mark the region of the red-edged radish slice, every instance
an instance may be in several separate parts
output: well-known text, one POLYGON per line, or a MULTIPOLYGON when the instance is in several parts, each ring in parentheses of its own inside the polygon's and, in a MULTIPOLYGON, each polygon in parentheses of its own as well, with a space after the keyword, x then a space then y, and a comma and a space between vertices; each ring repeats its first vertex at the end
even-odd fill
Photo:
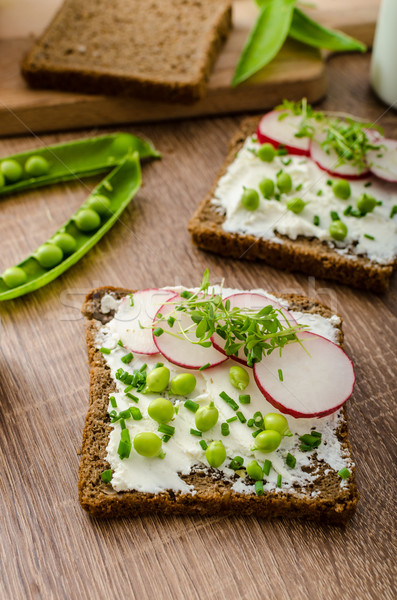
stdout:
MULTIPOLYGON (((256 311, 259 311, 266 306, 270 305, 281 310, 290 324, 295 326, 297 323, 290 313, 274 300, 267 297, 261 294, 247 292, 245 293, 236 293, 224 299, 226 300, 230 300, 230 308, 238 307, 241 308, 245 308, 256 311)), ((224 348, 225 341, 219 334, 215 333, 211 338, 214 348, 226 355, 224 348)), ((228 357, 246 365, 247 361, 243 350, 241 347, 238 352, 238 356, 232 356, 228 357)), ((279 319, 282 324, 287 327, 288 325, 287 321, 281 317, 281 314, 279 319)))
MULTIPOLYGON (((190 316, 181 311, 179 311, 172 315, 176 320, 172 327, 167 323, 167 318, 170 313, 174 313, 175 305, 164 305, 157 311, 165 318, 158 324, 165 332, 158 336, 153 335, 153 340, 159 352, 170 362, 187 369, 198 369, 208 364, 211 368, 227 360, 227 357, 212 346, 205 348, 197 344, 194 344, 183 338, 177 338, 167 333, 169 331, 175 334, 181 333, 179 325, 184 329, 194 325, 190 316)), ((188 335, 193 341, 197 341, 195 334, 195 326, 189 330, 188 335)))
POLYGON ((369 172, 368 167, 362 170, 356 165, 351 164, 348 162, 338 165, 339 161, 339 157, 333 149, 328 152, 325 151, 321 144, 326 138, 326 131, 317 130, 315 134, 315 139, 310 140, 310 157, 318 166, 318 167, 334 176, 341 177, 348 179, 360 179, 368 176, 369 172))
POLYGON ((366 159, 371 172, 376 176, 383 180, 391 182, 397 182, 397 141, 379 137, 374 141, 381 146, 379 150, 371 150, 367 152, 366 159))
POLYGON ((131 299, 130 295, 124 297, 115 316, 114 320, 109 323, 109 328, 118 331, 117 324, 121 322, 123 325, 122 333, 118 332, 119 337, 125 348, 135 353, 148 355, 157 354, 158 350, 153 341, 151 324, 155 315, 163 303, 178 295, 172 291, 154 288, 156 289, 150 289, 142 290, 132 294, 133 306, 131 306, 131 299), (149 327, 143 330, 140 326, 149 327))
POLYGON ((341 407, 352 394, 355 381, 355 376, 352 362, 339 346, 321 336, 304 331, 297 334, 307 351, 306 353, 299 343, 291 343, 284 347, 281 357, 277 350, 254 365, 254 374, 255 380, 264 397, 276 408, 283 413, 291 415, 296 418, 304 418, 321 417, 331 414, 341 407))
POLYGON ((292 154, 309 156, 309 138, 305 137, 301 138, 294 137, 298 130, 302 117, 289 114, 281 119, 279 118, 286 113, 282 111, 272 111, 263 116, 256 131, 259 143, 263 143, 270 142, 276 148, 282 145, 292 154))

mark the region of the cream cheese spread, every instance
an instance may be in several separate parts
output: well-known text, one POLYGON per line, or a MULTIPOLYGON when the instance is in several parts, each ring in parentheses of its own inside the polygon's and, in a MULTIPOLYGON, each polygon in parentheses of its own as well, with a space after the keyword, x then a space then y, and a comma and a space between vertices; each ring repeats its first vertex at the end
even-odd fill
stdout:
POLYGON ((211 203, 225 216, 222 228, 228 232, 250 234, 266 240, 282 243, 282 239, 275 234, 282 234, 293 240, 299 236, 314 237, 333 245, 338 252, 352 256, 365 255, 371 260, 380 264, 393 263, 397 256, 397 215, 390 219, 391 208, 397 204, 397 184, 382 182, 374 177, 362 180, 350 180, 351 194, 350 200, 342 200, 336 197, 327 181, 331 181, 332 177, 321 169, 308 157, 291 155, 285 156, 277 156, 270 164, 261 160, 253 153, 260 147, 255 137, 249 137, 218 183, 211 203), (264 178, 271 178, 275 183, 277 174, 281 170, 290 175, 293 183, 292 192, 280 194, 280 200, 263 198, 259 191, 259 182, 264 178), (363 217, 345 216, 344 211, 350 203, 355 208, 358 197, 365 192, 381 203, 363 217), (347 237, 341 242, 337 242, 330 236, 328 228, 332 221, 330 211, 335 211, 348 228, 347 237), (260 196, 260 203, 258 209, 254 211, 247 210, 240 202, 244 187, 257 189, 260 196), (302 212, 297 214, 287 209, 286 201, 298 197, 307 203, 302 212), (314 225, 313 220, 315 216, 319 217, 319 226, 314 225))
MULTIPOLYGON (((146 431, 157 433, 158 424, 148 416, 148 406, 151 400, 161 395, 171 399, 177 412, 171 424, 176 432, 162 448, 166 454, 163 459, 142 457, 132 448, 129 458, 121 459, 117 453, 121 431, 120 422, 112 423, 107 450, 107 459, 113 472, 111 484, 116 491, 136 490, 144 492, 158 493, 164 490, 194 494, 196 490, 180 476, 189 474, 193 468, 203 469, 207 468, 205 453, 198 442, 203 439, 208 443, 213 440, 222 440, 227 453, 227 459, 220 469, 224 477, 233 481, 232 489, 241 493, 254 493, 254 486, 246 483, 244 477, 239 477, 229 466, 230 460, 237 455, 244 458, 244 465, 255 457, 262 465, 267 458, 272 461, 272 468, 264 483, 264 490, 279 490, 298 493, 293 484, 305 487, 317 478, 318 473, 301 470, 311 464, 310 453, 300 451, 298 437, 314 428, 322 434, 322 442, 317 451, 318 460, 326 463, 327 467, 337 472, 344 467, 351 468, 353 464, 350 459, 342 450, 335 432, 342 418, 341 411, 320 419, 297 419, 286 415, 294 437, 285 437, 277 450, 269 454, 251 450, 253 444, 252 429, 239 421, 230 422, 230 435, 224 437, 221 432, 221 423, 234 416, 236 412, 218 396, 223 391, 233 398, 238 399, 238 392, 229 382, 228 369, 236 363, 230 359, 219 366, 202 371, 191 371, 197 378, 196 389, 188 397, 200 405, 207 405, 212 399, 219 410, 218 424, 200 438, 190 434, 190 428, 195 429, 194 413, 183 406, 187 397, 172 396, 166 391, 160 394, 133 392, 139 403, 129 399, 124 393, 125 385, 114 376, 120 367, 131 373, 146 363, 148 373, 158 361, 169 367, 172 376, 188 371, 166 361, 162 355, 140 355, 135 353, 132 361, 127 365, 121 360, 127 351, 117 344, 126 326, 125 313, 122 320, 117 319, 118 301, 109 294, 102 299, 102 306, 116 311, 112 320, 98 329, 96 346, 111 349, 111 353, 103 355, 109 368, 117 390, 113 395, 117 403, 117 413, 137 405, 144 417, 140 420, 127 419, 125 423, 129 430, 131 439, 139 432, 146 431), (296 457, 296 466, 292 469, 286 465, 285 458, 289 451, 296 457), (276 488, 277 474, 282 475, 282 488, 276 488)), ((336 342, 339 320, 336 315, 328 319, 319 315, 290 311, 299 322, 309 325, 310 330, 336 342)), ((250 383, 243 393, 251 396, 251 403, 239 406, 241 411, 248 420, 258 410, 264 415, 269 412, 278 412, 261 394, 250 371, 250 383)), ((238 290, 224 289, 224 296, 229 295, 238 290)), ((275 298, 261 290, 253 290, 270 298, 275 298)), ((114 410, 109 402, 108 411, 114 410)), ((341 486, 347 485, 341 480, 341 486)))

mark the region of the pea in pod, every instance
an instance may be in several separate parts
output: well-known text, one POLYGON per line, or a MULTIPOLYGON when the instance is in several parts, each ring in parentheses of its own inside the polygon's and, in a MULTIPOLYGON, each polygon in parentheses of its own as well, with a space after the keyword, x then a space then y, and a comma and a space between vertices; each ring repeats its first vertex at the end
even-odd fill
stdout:
POLYGON ((92 248, 113 225, 140 187, 141 183, 141 171, 138 151, 125 156, 120 162, 99 184, 93 191, 80 208, 52 237, 47 243, 43 245, 30 256, 15 267, 8 269, 0 278, 0 301, 12 299, 36 290, 52 281, 74 264, 92 248), (102 202, 107 209, 100 215, 89 206, 95 206, 91 201, 99 196, 109 199, 109 203, 102 202), (75 239, 75 244, 70 243, 70 238, 75 239), (65 243, 65 238, 70 244, 65 243))
POLYGON ((150 158, 159 158, 160 154, 156 150, 151 143, 128 133, 114 133, 40 148, 12 155, 0 160, 0 169, 2 163, 10 161, 20 167, 20 177, 15 181, 6 181, 0 187, 0 196, 38 187, 82 177, 95 175, 105 172, 120 164, 126 155, 137 151, 141 159, 150 158), (49 166, 42 175, 32 176, 30 166, 33 158, 38 159, 49 166))

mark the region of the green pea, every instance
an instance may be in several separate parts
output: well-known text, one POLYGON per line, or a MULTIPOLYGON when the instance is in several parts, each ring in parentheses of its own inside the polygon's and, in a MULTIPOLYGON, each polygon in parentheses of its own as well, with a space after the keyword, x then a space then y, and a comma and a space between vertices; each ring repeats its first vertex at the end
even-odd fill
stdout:
POLYGON ((239 366, 232 366, 229 370, 229 381, 236 389, 243 390, 248 386, 249 382, 249 375, 247 371, 243 367, 239 366))
POLYGON ((171 401, 165 398, 158 398, 151 401, 148 407, 148 413, 151 418, 157 422, 161 424, 167 423, 173 418, 174 414, 174 407, 171 401))
POLYGON ((278 431, 282 436, 286 436, 288 437, 293 436, 289 428, 288 422, 285 416, 277 413, 267 413, 264 417, 264 425, 265 429, 270 430, 278 431))
POLYGON ((162 451, 162 442, 159 436, 154 433, 150 432, 141 432, 134 436, 133 444, 135 451, 139 454, 145 457, 154 457, 158 456, 162 459, 165 455, 162 451))
POLYGON ((348 181, 344 179, 340 179, 334 182, 332 187, 334 195, 339 198, 344 200, 348 199, 351 195, 351 189, 350 185, 348 181))
POLYGON ((265 143, 258 149, 257 154, 258 158, 263 161, 266 162, 271 162, 273 161, 276 154, 276 151, 274 147, 271 143, 265 143))
POLYGON ((263 471, 262 469, 256 460, 252 460, 247 464, 246 469, 247 475, 256 481, 264 479, 263 478, 263 471))
POLYGON ((289 174, 287 173, 280 173, 277 177, 277 186, 280 192, 283 193, 288 193, 291 191, 292 187, 292 180, 289 174))
POLYGON ((26 161, 25 165, 25 169, 26 173, 30 176, 35 177, 41 176, 47 174, 49 171, 49 163, 44 157, 40 156, 33 155, 26 161))
POLYGON ((275 187, 274 183, 271 179, 267 178, 263 178, 259 183, 259 188, 263 196, 268 199, 272 197, 274 195, 275 187))
POLYGON ((335 220, 330 224, 329 229, 329 233, 332 238, 336 240, 341 241, 346 237, 348 230, 347 226, 341 221, 339 220, 335 220))
POLYGON ((4 187, 5 185, 5 180, 4 176, 0 170, 0 188, 4 187))
POLYGON ((0 165, 0 170, 7 182, 14 183, 18 181, 22 178, 23 170, 20 164, 16 160, 12 159, 8 159, 3 161, 0 165))
POLYGON ((196 378, 193 374, 189 373, 183 373, 174 377, 171 381, 170 386, 170 390, 171 394, 185 396, 193 392, 196 386, 196 378))
POLYGON ((281 442, 282 438, 281 434, 277 431, 273 430, 265 430, 257 435, 255 439, 255 444, 251 450, 259 450, 265 453, 269 453, 272 452, 278 448, 281 442))
POLYGON ((302 212, 306 204, 301 198, 292 198, 294 199, 289 199, 287 202, 287 209, 295 213, 296 214, 298 214, 302 212))
POLYGON ((10 267, 3 273, 2 278, 5 283, 8 287, 13 288, 23 284, 27 279, 27 274, 22 268, 18 267, 10 267))
POLYGON ((375 198, 374 197, 364 193, 358 198, 357 203, 357 207, 360 212, 365 213, 372 212, 377 204, 377 202, 375 198))
POLYGON ((166 366, 154 368, 150 371, 147 376, 146 383, 148 387, 151 392, 160 392, 164 391, 167 387, 169 382, 170 375, 170 371, 166 366))
POLYGON ((48 243, 39 247, 35 254, 36 259, 43 268, 51 268, 55 266, 61 262, 63 258, 63 253, 62 249, 58 246, 52 243, 48 243))
POLYGON ((65 254, 70 254, 74 252, 77 246, 77 243, 74 237, 67 233, 60 233, 55 235, 52 241, 55 244, 60 247, 65 254))
POLYGON ((91 209, 81 209, 77 214, 74 220, 77 227, 82 231, 86 232, 94 230, 99 227, 101 222, 100 217, 98 213, 91 209))
POLYGON ((105 196, 101 195, 96 195, 89 198, 87 202, 87 207, 102 216, 108 214, 111 203, 110 199, 105 196))
POLYGON ((259 205, 260 200, 258 192, 254 189, 250 188, 245 188, 241 197, 241 202, 244 207, 248 210, 253 211, 257 210, 259 205))
POLYGON ((200 431, 204 432, 209 430, 216 425, 217 421, 218 421, 219 413, 212 400, 207 406, 200 407, 195 414, 195 420, 196 428, 200 431))
POLYGON ((206 450, 206 458, 208 462, 211 467, 216 468, 220 467, 226 459, 226 451, 222 442, 223 441, 212 441, 208 446, 206 450))

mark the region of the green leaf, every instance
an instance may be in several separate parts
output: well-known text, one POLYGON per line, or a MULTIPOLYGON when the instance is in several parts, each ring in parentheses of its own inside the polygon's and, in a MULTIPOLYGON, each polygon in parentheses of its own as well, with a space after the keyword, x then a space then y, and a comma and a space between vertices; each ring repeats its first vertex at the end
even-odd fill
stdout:
POLYGON ((321 48, 333 51, 356 51, 365 52, 367 48, 363 43, 339 31, 335 30, 329 29, 317 23, 311 19, 300 10, 295 7, 293 14, 291 25, 288 35, 294 39, 314 47, 321 48))
POLYGON ((196 331, 196 337, 198 338, 202 338, 206 332, 208 327, 206 318, 203 318, 197 326, 196 331))
POLYGON ((288 34, 290 28, 295 2, 295 0, 268 0, 263 6, 255 24, 244 47, 235 71, 232 82, 233 87, 244 81, 257 72, 267 64, 276 56, 283 44, 288 34))
POLYGON ((209 269, 207 268, 204 272, 202 281, 200 289, 200 291, 207 291, 209 286, 209 269))

